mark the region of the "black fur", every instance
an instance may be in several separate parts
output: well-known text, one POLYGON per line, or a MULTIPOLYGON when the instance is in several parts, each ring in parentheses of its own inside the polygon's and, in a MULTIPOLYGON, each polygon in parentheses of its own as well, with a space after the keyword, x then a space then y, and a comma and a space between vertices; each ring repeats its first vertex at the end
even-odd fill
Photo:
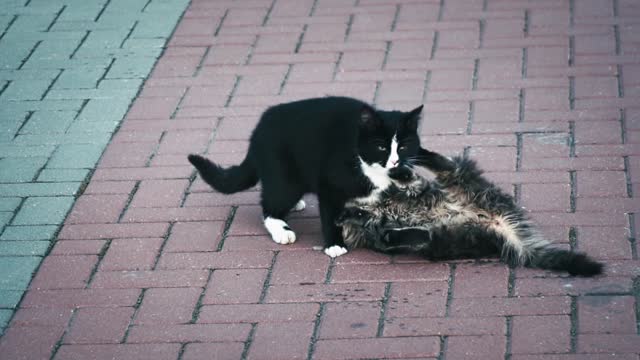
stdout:
POLYGON ((224 169, 207 159, 197 155, 189 155, 188 160, 198 169, 205 169, 205 171, 199 171, 204 181, 213 186, 218 191, 225 194, 230 194, 250 188, 258 183, 257 173, 253 167, 245 164, 246 160, 241 164, 237 166, 232 166, 227 169, 224 169))
POLYGON ((326 247, 343 244, 341 232, 334 222, 348 199, 367 196, 374 190, 374 186, 361 168, 360 159, 369 164, 377 163, 384 167, 389 157, 391 139, 395 134, 402 145, 398 152, 402 161, 416 155, 420 145, 417 130, 422 105, 411 112, 389 111, 380 111, 358 100, 341 97, 328 97, 311 99, 273 106, 265 111, 251 136, 249 150, 242 164, 225 169, 198 155, 190 155, 189 160, 198 170, 205 181, 218 191, 228 194, 244 190, 262 181, 261 203, 265 218, 283 219, 300 198, 306 193, 314 193, 318 195, 322 227, 326 247))
POLYGON ((429 259, 438 260, 499 256, 501 260, 513 266, 525 266, 567 272, 572 275, 593 276, 602 273, 603 265, 583 254, 554 247, 539 234, 520 207, 516 205, 512 197, 484 178, 474 161, 465 157, 457 157, 451 160, 436 153, 421 148, 412 160, 412 164, 426 167, 436 175, 436 181, 429 182, 415 174, 407 167, 393 169, 389 174, 397 183, 383 194, 376 204, 349 203, 337 223, 342 224, 346 243, 352 247, 362 246, 386 253, 417 253, 429 259))

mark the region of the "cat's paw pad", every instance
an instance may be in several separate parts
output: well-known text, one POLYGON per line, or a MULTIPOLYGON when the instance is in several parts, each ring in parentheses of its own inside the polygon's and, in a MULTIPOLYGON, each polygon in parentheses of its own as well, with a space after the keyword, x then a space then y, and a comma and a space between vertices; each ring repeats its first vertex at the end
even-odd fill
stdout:
POLYGON ((264 221, 264 225, 272 237, 273 241, 279 244, 290 244, 296 242, 296 236, 294 232, 290 229, 287 223, 282 220, 268 217, 264 221))
POLYGON ((334 258, 345 254, 349 251, 347 249, 343 247, 338 245, 335 245, 324 249, 324 253, 332 258, 334 258))
POLYGON ((296 204, 292 209, 292 211, 296 211, 295 212, 304 210, 306 207, 306 203, 305 201, 301 199, 296 204))

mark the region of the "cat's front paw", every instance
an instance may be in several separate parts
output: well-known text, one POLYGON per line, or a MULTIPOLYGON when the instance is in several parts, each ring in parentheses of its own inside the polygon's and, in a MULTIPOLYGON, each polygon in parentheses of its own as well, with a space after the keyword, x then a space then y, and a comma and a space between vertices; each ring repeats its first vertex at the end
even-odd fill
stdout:
POLYGON ((413 179, 414 175, 413 171, 408 167, 406 166, 399 166, 390 169, 388 174, 390 178, 399 182, 404 183, 411 181, 413 179))
POLYGON ((275 232, 271 234, 274 241, 274 242, 285 245, 294 243, 296 240, 296 235, 292 230, 288 229, 282 229, 281 231, 275 232))
POLYGON ((345 254, 349 251, 346 248, 338 245, 335 245, 324 249, 324 253, 332 258, 334 258, 345 254))
POLYGON ((291 229, 285 221, 268 217, 264 221, 265 227, 270 234, 274 242, 285 245, 294 243, 296 240, 296 235, 291 229))

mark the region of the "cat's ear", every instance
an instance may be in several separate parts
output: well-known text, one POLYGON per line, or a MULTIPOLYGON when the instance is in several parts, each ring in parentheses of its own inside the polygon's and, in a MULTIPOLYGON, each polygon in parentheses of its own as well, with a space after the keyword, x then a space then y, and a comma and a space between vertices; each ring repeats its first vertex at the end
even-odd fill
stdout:
POLYGON ((380 125, 380 120, 374 109, 368 105, 364 105, 361 110, 360 115, 360 125, 365 128, 372 130, 376 128, 380 125))
POLYGON ((408 113, 407 114, 405 118, 407 128, 412 131, 417 131, 419 123, 421 118, 421 113, 424 105, 420 105, 420 106, 412 110, 408 113))

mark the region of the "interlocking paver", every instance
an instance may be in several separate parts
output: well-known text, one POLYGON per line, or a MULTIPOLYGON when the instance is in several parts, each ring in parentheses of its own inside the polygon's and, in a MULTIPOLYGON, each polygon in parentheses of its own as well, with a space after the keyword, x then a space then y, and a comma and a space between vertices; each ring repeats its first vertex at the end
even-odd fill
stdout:
POLYGON ((258 303, 262 295, 265 281, 267 277, 267 269, 246 269, 228 270, 215 270, 210 281, 211 284, 208 288, 202 300, 202 304, 226 304, 249 303, 258 303))
POLYGON ((40 262, 40 258, 35 256, 4 256, 0 258, 0 269, 4 275, 0 281, 0 289, 5 290, 20 290, 24 291, 27 287, 32 277, 40 262))
POLYGON ((14 312, 10 309, 0 309, 0 324, 3 324, 3 328, 9 321, 10 320, 13 313, 14 312))
POLYGON ((634 333, 638 322, 634 322, 635 317, 633 309, 634 298, 627 296, 592 296, 590 297, 583 297, 578 303, 578 315, 580 320, 579 329, 579 333, 634 333))
POLYGON ((2 241, 0 244, 0 256, 45 256, 50 245, 49 241, 2 241))
POLYGON ((31 226, 7 226, 4 231, 0 237, 0 240, 51 240, 56 232, 58 227, 54 225, 37 225, 31 226))
POLYGON ((90 358, 124 358, 146 360, 172 360, 177 358, 181 348, 181 344, 173 344, 155 343, 153 344, 102 344, 80 345, 71 345, 63 344, 58 350, 54 359, 67 359, 80 360, 90 358))
POLYGON ((12 222, 13 225, 36 225, 57 224, 61 223, 64 219, 73 202, 73 197, 67 196, 62 196, 58 197, 28 197, 23 203, 12 222))
POLYGON ((0 290, 0 304, 3 308, 12 309, 16 307, 20 300, 23 293, 23 291, 19 290, 0 290))
POLYGON ((5 331, 3 336, 0 340, 0 353, 7 358, 24 360, 50 357, 53 350, 64 332, 64 327, 50 327, 30 326, 22 327, 12 326, 5 331))
POLYGON ((246 340, 249 334, 251 328, 251 324, 178 324, 174 325, 138 325, 131 327, 127 340, 130 343, 176 342, 201 342, 205 343, 216 342, 237 342, 246 340))
POLYGON ((124 336, 134 311, 133 307, 116 307, 114 308, 87 308, 79 309, 75 315, 68 331, 63 338, 63 342, 67 344, 98 343, 120 343, 124 336), (93 328, 95 323, 103 324, 97 332, 93 328))
POLYGON ((148 238, 146 239, 115 239, 109 242, 109 251, 102 260, 100 269, 105 271, 128 270, 148 270, 152 268, 155 262, 163 242, 162 238, 148 238))
POLYGON ((48 2, 16 1, 0 11, 0 167, 0 207, 0 267, 12 275, 0 281, 0 326, 6 334, 0 341, 0 353, 11 357, 78 358, 321 358, 574 359, 635 358, 638 354, 638 193, 639 68, 635 57, 640 39, 635 28, 640 9, 633 1, 402 1, 259 0, 247 2, 192 0, 87 1, 57 0, 48 2), (425 103, 421 134, 424 145, 449 155, 465 151, 479 161, 489 177, 520 201, 547 237, 565 247, 587 252, 607 264, 606 275, 592 279, 569 278, 533 269, 510 269, 499 262, 430 263, 412 256, 387 256, 360 249, 332 261, 311 247, 321 243, 317 203, 311 196, 306 210, 289 219, 299 239, 290 247, 273 243, 263 228, 257 188, 228 197, 211 190, 185 161, 186 153, 206 153, 225 166, 240 162, 246 153, 249 135, 263 109, 278 102, 328 94, 353 96, 385 108, 407 109, 425 103), (29 289, 29 279, 53 240, 57 240, 29 289), (22 349, 35 338, 38 345, 22 349))
MULTIPOLYGON (((186 4, 184 0, 163 1, 160 6, 150 2, 81 2, 73 0, 57 0, 49 2, 14 1, 4 4, 0 10, 0 126, 3 130, 0 136, 0 199, 3 211, 0 215, 0 262, 4 268, 3 288, 25 289, 35 269, 49 247, 82 185, 86 181, 142 83, 150 72, 186 4), (137 23, 149 30, 133 31, 137 23)), ((10 317, 4 316, 17 304, 13 299, 1 305, 0 329, 4 327, 10 317)))
POLYGON ((33 307, 46 308, 67 308, 72 309, 88 307, 131 307, 137 303, 141 293, 140 289, 74 289, 46 290, 32 289, 26 293, 21 306, 27 308, 33 307))
POLYGON ((14 171, 7 171, 0 175, 0 181, 5 182, 31 182, 48 160, 46 157, 30 157, 28 158, 5 158, 0 161, 0 166, 6 169, 11 169, 14 171))
POLYGON ((41 263, 41 270, 34 278, 31 285, 33 288, 44 289, 84 288, 91 275, 93 269, 98 259, 95 255, 77 255, 73 256, 49 256, 41 263))
POLYGON ((447 345, 448 349, 447 353, 449 357, 456 359, 497 359, 503 359, 506 345, 506 340, 504 336, 484 335, 479 336, 455 336, 447 338, 447 345))
POLYGON ((513 317, 512 353, 516 354, 523 353, 529 354, 542 353, 565 353, 570 351, 570 321, 569 316, 563 315, 558 316, 517 316, 513 317))
POLYGON ((374 302, 366 302, 358 303, 345 302, 341 303, 326 304, 323 314, 322 326, 318 335, 319 339, 362 338, 375 337, 378 331, 378 325, 381 308, 381 304, 374 302))

